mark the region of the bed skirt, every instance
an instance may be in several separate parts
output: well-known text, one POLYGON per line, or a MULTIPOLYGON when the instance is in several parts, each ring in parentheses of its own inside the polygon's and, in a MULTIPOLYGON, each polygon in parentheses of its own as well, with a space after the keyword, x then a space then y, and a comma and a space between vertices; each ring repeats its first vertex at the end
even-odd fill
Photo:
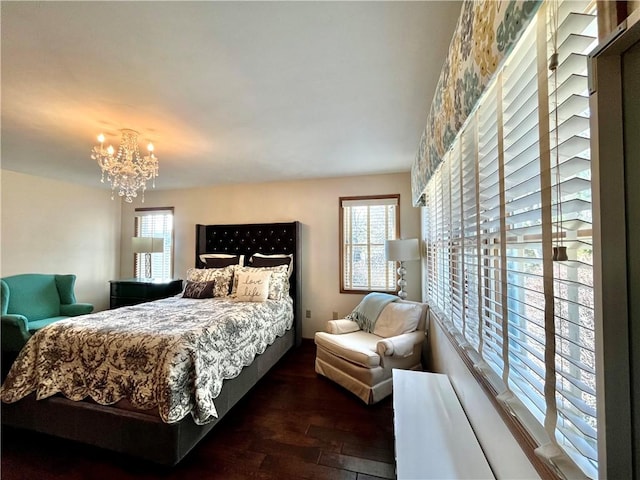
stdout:
POLYGON ((290 329, 273 343, 234 379, 225 380, 220 394, 214 401, 219 418, 205 425, 196 425, 189 415, 177 423, 169 424, 162 422, 158 415, 85 402, 75 402, 59 396, 37 401, 33 394, 15 403, 2 405, 2 425, 36 431, 100 447, 163 465, 172 466, 178 463, 230 410, 295 344, 295 329, 290 329))

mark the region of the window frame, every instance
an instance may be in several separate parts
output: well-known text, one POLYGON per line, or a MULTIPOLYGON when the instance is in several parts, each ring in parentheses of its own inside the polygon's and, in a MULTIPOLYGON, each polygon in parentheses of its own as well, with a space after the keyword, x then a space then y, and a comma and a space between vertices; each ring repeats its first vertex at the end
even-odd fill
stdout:
MULTIPOLYGON (((155 213, 165 212, 173 217, 169 246, 165 245, 165 251, 162 255, 166 254, 168 249, 170 255, 169 268, 170 270, 168 278, 174 278, 175 248, 175 216, 174 207, 142 207, 138 208, 135 208, 134 225, 134 237, 140 236, 141 218, 145 216, 149 216, 155 213)), ((143 259, 143 254, 137 253, 133 253, 133 273, 135 277, 138 277, 138 268, 139 264, 143 259)), ((153 255, 160 255, 158 254, 150 254, 153 255)))
MULTIPOLYGON (((340 293, 353 294, 365 294, 373 292, 394 293, 398 293, 397 276, 395 261, 386 263, 394 263, 393 267, 387 266, 387 269, 391 268, 394 280, 394 289, 386 289, 372 288, 369 284, 368 288, 356 289, 345 287, 345 252, 346 244, 344 224, 345 219, 344 215, 345 209, 342 204, 346 201, 352 202, 355 201, 362 201, 364 203, 377 200, 383 201, 392 199, 396 201, 395 216, 395 230, 392 237, 387 236, 387 240, 391 240, 400 238, 400 194, 383 194, 379 195, 349 196, 339 197, 339 259, 340 265, 339 270, 340 280, 340 293)), ((354 268, 352 263, 351 268, 354 268)))

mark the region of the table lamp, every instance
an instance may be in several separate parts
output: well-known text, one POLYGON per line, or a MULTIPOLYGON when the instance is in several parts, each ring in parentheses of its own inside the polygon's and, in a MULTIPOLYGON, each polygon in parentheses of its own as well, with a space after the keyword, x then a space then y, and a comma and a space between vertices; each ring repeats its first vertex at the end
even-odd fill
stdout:
POLYGON ((132 249, 134 253, 145 253, 145 278, 152 278, 151 253, 162 253, 164 250, 164 238, 144 237, 132 237, 132 249))
POLYGON ((404 261, 418 260, 420 257, 419 243, 417 238, 413 238, 411 239, 403 239, 389 240, 385 241, 385 256, 388 261, 398 261, 400 265, 397 271, 400 278, 397 283, 400 288, 397 294, 400 298, 404 299, 408 296, 405 290, 406 284, 405 276, 406 272, 404 265, 404 261))

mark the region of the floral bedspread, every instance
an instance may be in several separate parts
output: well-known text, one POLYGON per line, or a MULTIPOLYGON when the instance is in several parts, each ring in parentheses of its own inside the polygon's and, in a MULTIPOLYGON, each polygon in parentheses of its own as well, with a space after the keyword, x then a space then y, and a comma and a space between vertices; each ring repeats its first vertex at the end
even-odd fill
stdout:
POLYGON ((111 405, 125 398, 138 409, 158 408, 162 421, 169 423, 178 422, 190 412, 196 424, 205 424, 218 416, 213 402, 221 391, 223 380, 233 378, 291 326, 293 322, 292 298, 259 302, 236 302, 230 299, 189 299, 176 296, 148 303, 62 320, 42 329, 30 338, 13 365, 0 391, 0 400, 10 403, 17 401, 35 391, 38 400, 60 393, 72 400, 81 400, 89 397, 99 404, 111 405))

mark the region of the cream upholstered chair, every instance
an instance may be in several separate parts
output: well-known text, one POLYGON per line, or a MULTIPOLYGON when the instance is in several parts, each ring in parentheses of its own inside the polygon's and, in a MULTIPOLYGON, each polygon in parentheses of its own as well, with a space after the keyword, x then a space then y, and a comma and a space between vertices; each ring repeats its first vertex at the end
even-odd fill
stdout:
POLYGON ((422 348, 427 329, 428 308, 426 304, 398 299, 384 307, 379 315, 371 333, 361 330, 356 322, 348 319, 333 320, 328 322, 326 332, 315 333, 316 354, 315 367, 316 372, 334 381, 355 394, 368 404, 376 403, 392 393, 392 368, 422 370, 421 358, 422 348))

